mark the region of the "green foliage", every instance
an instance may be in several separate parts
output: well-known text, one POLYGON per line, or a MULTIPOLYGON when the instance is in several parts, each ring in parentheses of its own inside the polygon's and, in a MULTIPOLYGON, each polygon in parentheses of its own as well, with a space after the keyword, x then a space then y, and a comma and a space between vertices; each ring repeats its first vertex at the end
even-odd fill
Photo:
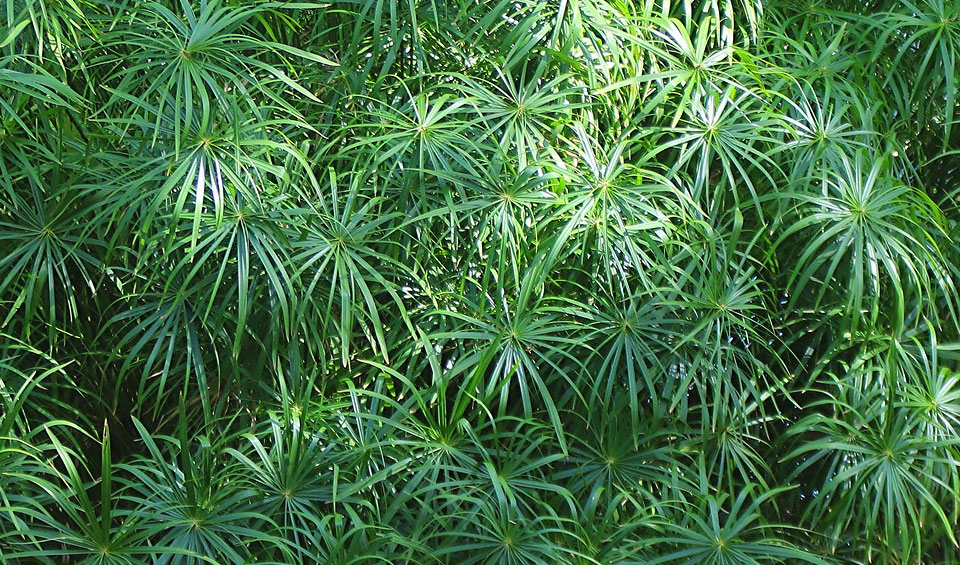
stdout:
POLYGON ((716 563, 960 563, 960 296, 959 3, 950 1, 687 0, 443 1, 0 0, 0 564, 31 563, 716 563))

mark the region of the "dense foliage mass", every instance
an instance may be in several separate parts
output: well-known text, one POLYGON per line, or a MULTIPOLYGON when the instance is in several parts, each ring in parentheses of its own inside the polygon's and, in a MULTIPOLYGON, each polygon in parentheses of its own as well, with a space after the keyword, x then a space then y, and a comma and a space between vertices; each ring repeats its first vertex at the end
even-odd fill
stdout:
POLYGON ((349 0, 328 2, 71 0, 0 0, 0 563, 954 563, 960 562, 960 325, 958 220, 960 3, 952 0, 349 0))

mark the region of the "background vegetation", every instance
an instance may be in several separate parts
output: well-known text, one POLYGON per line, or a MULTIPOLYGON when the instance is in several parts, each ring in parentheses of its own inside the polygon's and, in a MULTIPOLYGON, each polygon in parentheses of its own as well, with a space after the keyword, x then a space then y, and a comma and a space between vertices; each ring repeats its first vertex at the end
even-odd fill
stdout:
POLYGON ((960 2, 949 0, 349 0, 319 3, 254 1, 0 0, 0 563, 960 563, 960 374, 958 238, 960 2))

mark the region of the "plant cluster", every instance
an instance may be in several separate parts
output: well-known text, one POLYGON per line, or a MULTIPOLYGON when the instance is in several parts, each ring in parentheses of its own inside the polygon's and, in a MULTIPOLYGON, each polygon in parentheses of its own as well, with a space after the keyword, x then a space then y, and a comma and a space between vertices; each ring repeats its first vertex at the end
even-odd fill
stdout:
POLYGON ((39 563, 568 563, 573 564, 958 563, 960 504, 960 254, 958 194, 960 175, 960 2, 945 0, 339 0, 324 2, 243 0, 0 0, 0 564, 39 563))

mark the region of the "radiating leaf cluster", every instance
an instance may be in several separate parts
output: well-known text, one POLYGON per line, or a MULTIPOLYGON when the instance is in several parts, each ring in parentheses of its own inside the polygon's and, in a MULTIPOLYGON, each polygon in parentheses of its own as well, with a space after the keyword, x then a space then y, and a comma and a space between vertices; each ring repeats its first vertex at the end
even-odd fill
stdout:
POLYGON ((355 0, 324 2, 210 0, 0 0, 0 563, 545 563, 549 564, 960 563, 960 269, 959 3, 946 0, 492 0, 355 0))

